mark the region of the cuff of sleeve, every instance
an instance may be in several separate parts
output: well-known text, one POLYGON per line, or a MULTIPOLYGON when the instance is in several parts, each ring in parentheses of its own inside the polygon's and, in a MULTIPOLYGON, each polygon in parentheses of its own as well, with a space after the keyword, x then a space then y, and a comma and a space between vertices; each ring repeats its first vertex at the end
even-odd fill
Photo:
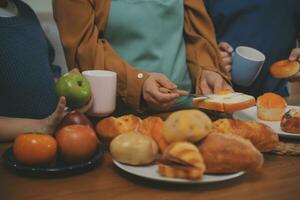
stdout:
POLYGON ((143 86, 145 81, 149 76, 149 74, 143 71, 137 69, 133 69, 127 76, 127 87, 126 104, 127 104, 132 108, 138 112, 143 112, 142 105, 142 94, 143 86))

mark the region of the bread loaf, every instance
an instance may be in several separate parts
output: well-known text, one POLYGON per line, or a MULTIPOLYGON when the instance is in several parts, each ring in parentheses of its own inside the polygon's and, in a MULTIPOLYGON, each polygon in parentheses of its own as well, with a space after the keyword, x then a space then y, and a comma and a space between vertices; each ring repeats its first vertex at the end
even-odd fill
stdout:
POLYGON ((128 132, 130 133, 125 133, 118 136, 114 139, 112 141, 110 145, 110 151, 114 159, 122 163, 133 165, 143 165, 148 164, 154 161, 158 153, 158 147, 154 140, 150 137, 137 132, 128 132))
POLYGON ((199 146, 199 149, 203 157, 206 168, 206 173, 232 173, 241 171, 257 169, 261 167, 263 163, 263 156, 253 145, 250 141, 243 138, 237 135, 229 134, 224 134, 216 132, 213 132, 209 134, 199 146))
POLYGON ((118 118, 113 117, 109 117, 102 120, 97 123, 96 127, 96 131, 99 136, 110 140, 123 133, 129 132, 138 130, 142 123, 142 121, 139 117, 132 115, 125 115, 118 118))
POLYGON ((209 132, 211 128, 212 123, 209 117, 204 113, 198 110, 182 110, 173 113, 168 117, 164 124, 163 131, 163 135, 167 142, 170 143, 181 141, 197 142, 198 141, 205 137, 209 132))
POLYGON ((252 121, 246 121, 246 122, 238 120, 226 119, 220 119, 214 122, 213 123, 213 130, 217 130, 217 132, 225 134, 234 134, 250 140, 256 148, 262 152, 268 152, 272 150, 278 145, 279 141, 278 135, 268 126, 264 124, 258 122, 252 121))
POLYGON ((298 72, 299 72, 300 68, 300 66, 299 62, 295 61, 283 60, 279 60, 281 61, 275 62, 275 63, 271 65, 270 70, 271 75, 276 78, 288 78, 292 76, 298 72))

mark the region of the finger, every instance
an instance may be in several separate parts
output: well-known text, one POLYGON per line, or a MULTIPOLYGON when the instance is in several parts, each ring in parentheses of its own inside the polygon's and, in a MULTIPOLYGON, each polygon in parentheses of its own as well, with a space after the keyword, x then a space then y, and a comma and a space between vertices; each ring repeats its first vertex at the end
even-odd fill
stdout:
POLYGON ((160 86, 164 87, 168 89, 173 90, 177 88, 176 84, 175 84, 169 80, 166 76, 160 74, 160 75, 156 77, 156 80, 160 86))
POLYGON ((214 81, 213 85, 214 83, 213 87, 214 89, 214 93, 218 93, 219 91, 223 89, 223 84, 224 80, 220 77, 219 77, 214 81))
POLYGON ((226 42, 221 42, 220 41, 219 46, 220 49, 229 53, 233 52, 233 47, 232 49, 231 45, 226 42))
POLYGON ((74 68, 70 71, 72 72, 76 72, 80 73, 79 69, 78 68, 74 68))
POLYGON ((176 99, 179 95, 176 93, 162 93, 158 90, 154 90, 151 94, 151 95, 157 102, 161 103, 165 103, 170 102, 176 99))
POLYGON ((212 94, 212 90, 211 89, 207 83, 207 80, 204 78, 203 77, 200 83, 200 89, 203 95, 212 94))
POLYGON ((289 60, 292 61, 296 61, 296 60, 300 61, 300 48, 295 48, 297 49, 293 49, 289 57, 289 60))
POLYGON ((84 113, 88 111, 92 107, 94 100, 94 98, 92 94, 91 97, 87 104, 81 107, 76 109, 76 111, 81 112, 79 113, 84 113))
POLYGON ((232 66, 230 65, 226 65, 224 68, 225 71, 227 72, 231 72, 232 70, 232 66))
POLYGON ((61 96, 58 103, 55 112, 54 110, 54 114, 55 114, 59 117, 63 117, 65 113, 66 103, 66 98, 63 96, 61 96))
POLYGON ((300 82, 300 72, 297 72, 296 74, 288 78, 288 81, 291 82, 300 82))
POLYGON ((225 57, 227 58, 223 58, 222 61, 224 65, 231 65, 232 63, 232 58, 230 57, 225 57))
POLYGON ((220 55, 222 59, 229 57, 231 57, 231 54, 227 52, 223 51, 222 52, 221 50, 220 55))
POLYGON ((229 84, 225 81, 224 80, 223 87, 225 89, 227 89, 231 91, 231 92, 235 92, 234 91, 230 84, 229 84))

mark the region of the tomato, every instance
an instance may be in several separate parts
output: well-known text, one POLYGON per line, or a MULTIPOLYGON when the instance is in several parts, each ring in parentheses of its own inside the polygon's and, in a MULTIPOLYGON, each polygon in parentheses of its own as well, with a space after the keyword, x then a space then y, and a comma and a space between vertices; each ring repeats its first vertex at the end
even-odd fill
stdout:
POLYGON ((89 159, 95 152, 97 148, 98 140, 96 134, 93 129, 86 125, 70 125, 64 127, 58 131, 56 135, 56 139, 58 144, 59 151, 61 154, 64 161, 68 163, 78 163, 85 160, 89 159))
POLYGON ((54 157, 57 151, 57 144, 55 139, 51 136, 46 134, 30 133, 25 133, 20 135, 16 138, 16 139, 13 145, 13 152, 15 157, 18 162, 28 165, 41 165, 48 164, 54 157))

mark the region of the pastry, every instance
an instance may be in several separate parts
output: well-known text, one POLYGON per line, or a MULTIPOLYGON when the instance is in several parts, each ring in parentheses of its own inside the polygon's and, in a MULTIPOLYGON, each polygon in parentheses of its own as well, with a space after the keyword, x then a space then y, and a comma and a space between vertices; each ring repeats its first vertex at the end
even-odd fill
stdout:
POLYGON ((110 151, 114 159, 122 163, 133 165, 144 165, 152 163, 155 159, 158 153, 158 147, 154 140, 150 137, 146 135, 136 132, 128 132, 130 133, 125 133, 120 135, 113 139, 110 145, 110 151))
POLYGON ((99 136, 110 140, 123 133, 138 130, 139 126, 141 126, 142 122, 142 121, 139 117, 132 115, 125 115, 117 118, 113 117, 109 117, 102 120, 97 123, 96 127, 96 131, 99 136))
POLYGON ((300 112, 294 109, 290 109, 287 113, 284 114, 281 120, 281 124, 280 125, 282 130, 286 132, 291 133, 300 134, 300 112))
POLYGON ((228 119, 220 119, 214 122, 213 123, 213 130, 217 130, 220 133, 227 134, 231 134, 238 135, 246 139, 249 139, 253 144, 256 148, 262 152, 268 152, 272 150, 278 145, 279 141, 278 135, 268 126, 264 124, 258 122, 252 121, 244 121, 228 119))
POLYGON ((270 93, 270 92, 262 95, 257 98, 257 117, 260 119, 268 121, 280 121, 285 112, 285 108, 287 107, 287 104, 283 97, 274 93, 270 93))
POLYGON ((161 159, 159 161, 159 171, 160 175, 168 177, 178 178, 195 179, 200 179, 203 174, 205 170, 205 165, 202 157, 198 149, 194 144, 186 142, 177 142, 168 146, 168 147, 164 152, 161 159))
POLYGON ((270 70, 271 75, 276 78, 288 78, 292 76, 298 72, 299 72, 300 68, 300 66, 299 62, 295 61, 285 60, 281 60, 271 65, 270 70))
POLYGON ((198 110, 181 110, 183 111, 178 111, 171 114, 167 119, 164 124, 163 129, 163 135, 167 142, 170 143, 181 141, 197 142, 198 141, 205 137, 209 132, 211 128, 212 123, 209 117, 204 113, 198 110))
POLYGON ((147 135, 152 137, 156 142, 158 145, 161 152, 162 152, 166 149, 169 144, 165 139, 162 134, 162 131, 164 124, 163 120, 159 117, 154 116, 150 116, 150 117, 145 118, 142 123, 138 130, 139 132, 147 135))
POLYGON ((233 112, 247 108, 255 105, 255 98, 252 96, 241 93, 233 92, 227 93, 229 92, 222 92, 218 94, 207 95, 208 98, 204 100, 203 99, 202 97, 196 98, 193 99, 193 105, 196 107, 204 109, 217 111, 224 112, 233 112))
POLYGON ((199 145, 199 149, 203 157, 206 168, 206 173, 233 173, 241 171, 251 170, 260 168, 263 163, 263 156, 253 145, 250 141, 243 138, 237 135, 229 134, 224 134, 216 132, 212 132, 205 138, 203 142, 199 145))

